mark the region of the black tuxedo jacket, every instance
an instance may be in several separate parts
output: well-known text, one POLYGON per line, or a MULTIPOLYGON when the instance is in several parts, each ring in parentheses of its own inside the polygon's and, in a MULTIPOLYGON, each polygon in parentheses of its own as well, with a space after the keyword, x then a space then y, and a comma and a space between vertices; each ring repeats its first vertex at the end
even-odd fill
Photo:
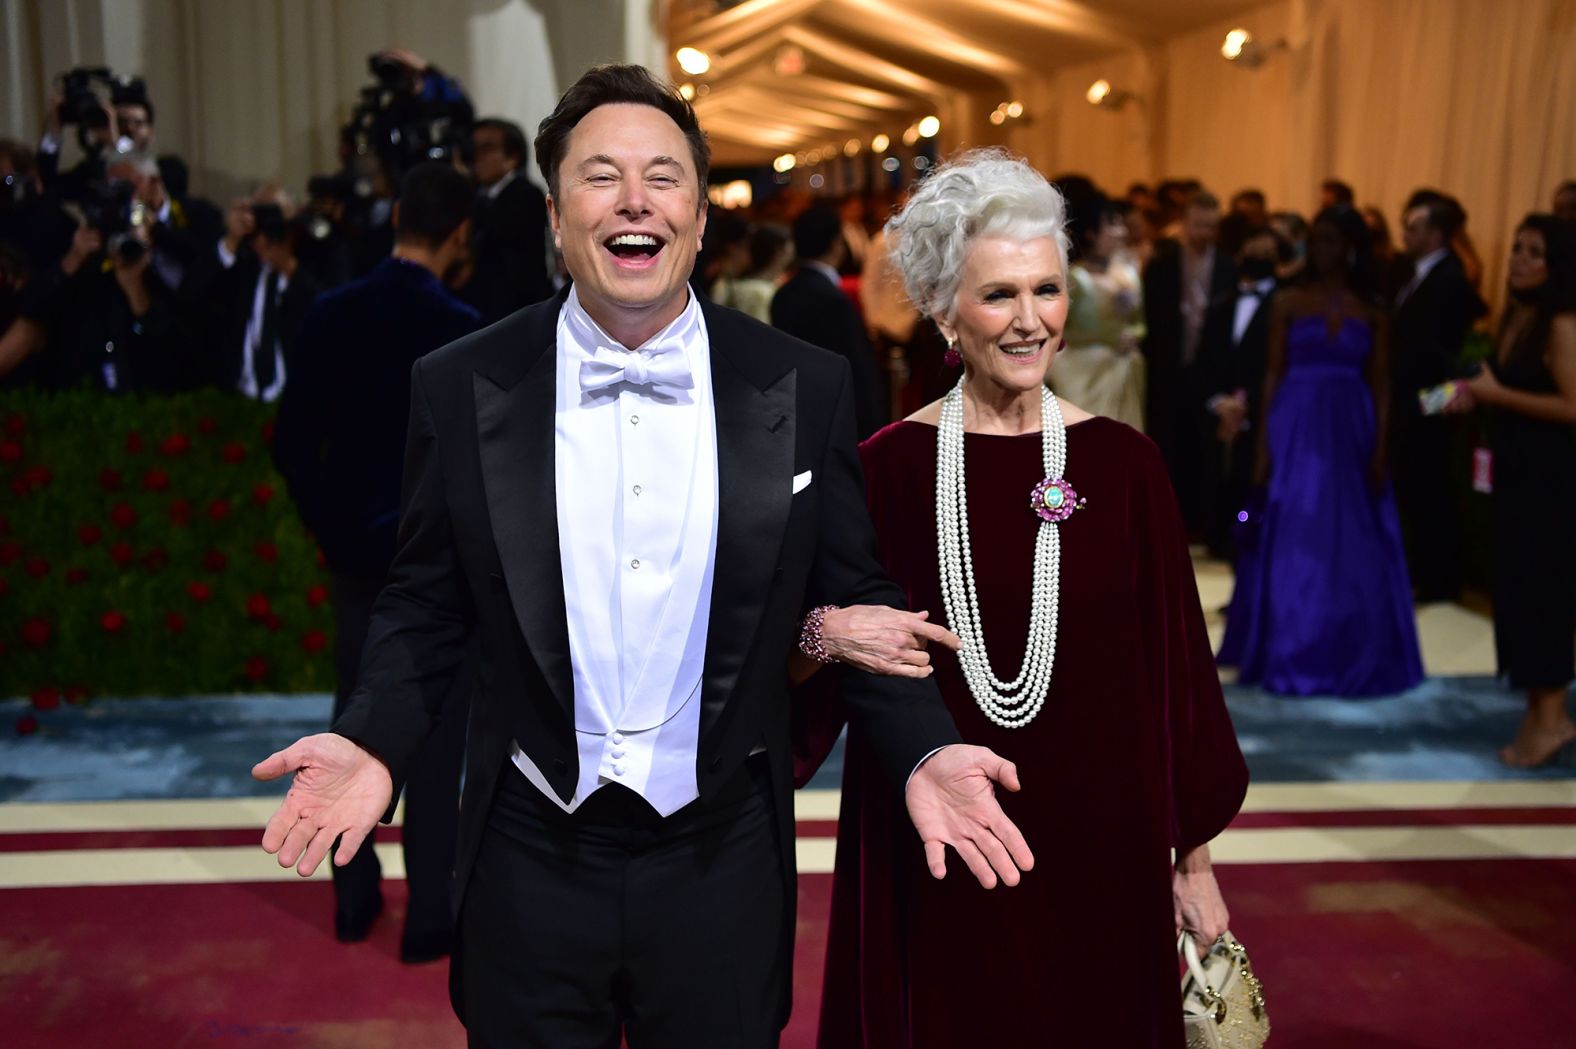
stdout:
POLYGON ((493 199, 479 197, 474 220, 474 274, 461 296, 481 313, 484 324, 497 321, 515 310, 547 299, 552 291, 547 270, 548 217, 544 194, 521 173, 493 199))
POLYGON ((771 305, 771 320, 775 328, 809 344, 835 353, 847 360, 853 375, 853 404, 858 436, 862 439, 875 432, 884 422, 882 385, 878 367, 857 308, 847 294, 818 272, 802 268, 775 292, 771 305))
MULTIPOLYGON (((219 388, 233 390, 238 383, 244 358, 245 333, 253 312, 261 261, 248 245, 243 245, 229 268, 222 267, 211 241, 183 282, 182 298, 195 310, 203 310, 211 349, 204 368, 208 382, 219 388)), ((323 288, 305 268, 299 265, 280 296, 279 329, 288 385, 290 364, 308 309, 323 288)))
MULTIPOLYGON (((557 320, 566 292, 420 358, 412 370, 399 547, 372 618, 357 690, 336 729, 385 761, 398 789, 463 660, 468 638, 478 634, 480 654, 470 722, 456 870, 456 902, 463 894, 500 773, 506 773, 511 740, 518 742, 562 799, 571 798, 578 774, 573 724, 574 698, 555 502, 554 430, 557 320)), ((817 604, 903 603, 903 594, 879 567, 854 438, 852 385, 846 364, 738 313, 702 300, 711 353, 717 446, 719 521, 696 771, 702 801, 714 796, 760 743, 768 750, 788 901, 795 899, 787 663, 803 613, 817 604), (794 478, 808 471, 812 482, 795 494, 794 478)), ((863 722, 894 782, 902 783, 926 753, 959 739, 950 716, 931 681, 846 673, 842 699, 863 722)))
POLYGON ((1419 390, 1450 380, 1464 339, 1473 321, 1487 309, 1469 283, 1458 257, 1449 251, 1414 290, 1395 306, 1391 332, 1391 392, 1404 420, 1420 415, 1416 396, 1419 390))
MULTIPOLYGON (((1183 360, 1183 323, 1181 313, 1183 272, 1181 243, 1170 238, 1156 243, 1155 254, 1144 270, 1143 286, 1146 333, 1143 347, 1148 371, 1147 390, 1148 432, 1164 437, 1170 426, 1183 422, 1176 417, 1176 406, 1180 403, 1195 404, 1201 391, 1198 369, 1186 367, 1183 360)), ((1210 283, 1210 306, 1234 297, 1236 279, 1235 264, 1224 249, 1217 245, 1210 283)), ((1203 331, 1194 364, 1203 350, 1203 331)))
POLYGON ((1246 393, 1251 424, 1255 428, 1261 425, 1260 413, 1269 339, 1269 325, 1273 299, 1279 288, 1272 288, 1261 299, 1239 342, 1233 340, 1238 293, 1233 292, 1211 302, 1201 334, 1199 349, 1199 363, 1204 379, 1204 405, 1217 394, 1228 395, 1241 388, 1246 393))

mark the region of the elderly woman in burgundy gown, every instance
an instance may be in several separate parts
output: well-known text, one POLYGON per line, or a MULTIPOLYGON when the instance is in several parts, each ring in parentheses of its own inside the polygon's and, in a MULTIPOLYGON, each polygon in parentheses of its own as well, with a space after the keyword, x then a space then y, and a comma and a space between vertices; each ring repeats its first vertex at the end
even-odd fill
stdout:
MULTIPOLYGON (((849 727, 820 1028, 820 1048, 1098 1045, 1105 1049, 1184 1046, 1175 936, 1185 927, 1206 945, 1226 929, 1227 913, 1211 869, 1208 844, 1238 812, 1248 777, 1218 683, 1175 499, 1157 448, 1135 429, 1060 401, 1045 388, 1069 308, 1064 207, 1060 193, 1028 165, 997 151, 974 151, 937 170, 888 226, 910 298, 938 327, 962 361, 962 380, 946 397, 870 437, 861 448, 871 510, 887 572, 905 588, 912 613, 860 608, 815 610, 807 620, 807 653, 891 673, 934 674, 963 735, 1015 761, 1023 789, 1001 803, 1037 849, 1037 862, 1016 887, 985 891, 970 878, 927 878, 919 842, 903 818, 898 784, 888 783, 856 726, 849 727), (949 641, 932 655, 919 646, 922 635, 949 641)), ((813 676, 796 701, 802 780, 819 764, 842 727, 832 667, 813 676)))

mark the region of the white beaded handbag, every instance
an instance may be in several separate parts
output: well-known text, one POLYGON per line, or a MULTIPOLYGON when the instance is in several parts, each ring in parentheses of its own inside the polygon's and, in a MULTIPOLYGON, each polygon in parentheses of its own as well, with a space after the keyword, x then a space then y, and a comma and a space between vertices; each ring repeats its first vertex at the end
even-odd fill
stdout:
POLYGON ((1216 941, 1202 958, 1192 935, 1184 931, 1179 938, 1178 949, 1189 967, 1181 985, 1187 1049, 1260 1049, 1267 1041, 1270 1031, 1262 985, 1254 973, 1243 945, 1228 931, 1216 941))

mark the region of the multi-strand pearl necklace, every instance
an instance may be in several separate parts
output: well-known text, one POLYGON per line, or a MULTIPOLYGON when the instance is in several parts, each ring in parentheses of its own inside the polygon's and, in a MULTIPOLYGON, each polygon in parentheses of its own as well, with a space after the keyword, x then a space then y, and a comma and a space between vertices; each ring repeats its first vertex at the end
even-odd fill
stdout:
POLYGON ((1041 517, 1035 550, 1029 635, 1019 676, 1006 683, 994 676, 985 643, 970 552, 964 455, 963 388, 962 380, 943 398, 938 433, 936 497, 941 589, 949 627, 963 640, 959 660, 967 684, 981 710, 991 721, 1005 728, 1024 727, 1039 713, 1047 694, 1055 658, 1059 600, 1060 544, 1058 524, 1082 504, 1063 478, 1066 462, 1066 428, 1056 397, 1042 385, 1042 454, 1046 477, 1032 493, 1030 509, 1041 517))

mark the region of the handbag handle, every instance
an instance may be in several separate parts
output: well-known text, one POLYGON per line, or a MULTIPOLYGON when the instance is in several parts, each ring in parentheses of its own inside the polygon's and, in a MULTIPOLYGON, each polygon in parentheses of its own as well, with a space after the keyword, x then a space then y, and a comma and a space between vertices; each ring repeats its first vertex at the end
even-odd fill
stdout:
POLYGON ((1202 964, 1196 941, 1189 931, 1185 930, 1178 935, 1178 951, 1183 957, 1192 976, 1208 997, 1212 999, 1218 997, 1218 990, 1210 985, 1202 964))

